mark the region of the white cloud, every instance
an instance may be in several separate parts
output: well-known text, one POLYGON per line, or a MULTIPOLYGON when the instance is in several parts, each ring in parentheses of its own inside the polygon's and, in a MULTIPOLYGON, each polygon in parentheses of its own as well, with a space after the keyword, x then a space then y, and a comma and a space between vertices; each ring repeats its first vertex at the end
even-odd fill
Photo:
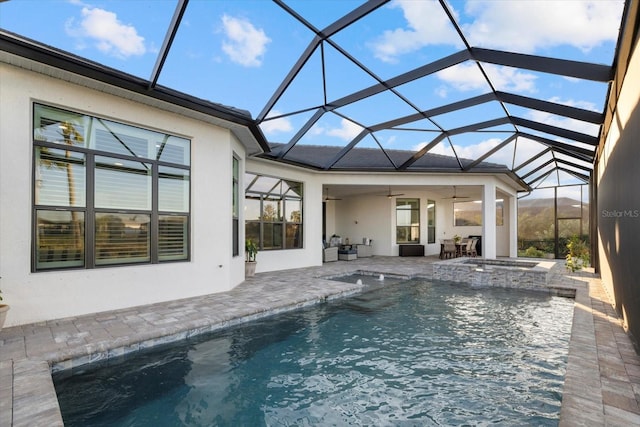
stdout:
MULTIPOLYGON (((527 113, 527 118, 536 121, 564 129, 580 132, 588 135, 595 136, 599 135, 599 126, 592 123, 581 121, 566 117, 559 116, 545 112, 536 110, 533 110, 527 113)), ((564 105, 576 107, 591 111, 598 111, 598 109, 593 102, 568 99, 564 100, 556 96, 548 99, 548 101, 564 105)))
POLYGON ((571 118, 554 115, 546 112, 534 110, 528 113, 527 116, 532 120, 556 127, 581 133, 592 136, 598 136, 600 127, 595 124, 578 120, 571 118))
POLYGON ((376 40, 370 46, 374 52, 375 57, 385 62, 396 62, 398 56, 418 50, 428 45, 443 44, 455 44, 463 48, 462 43, 439 4, 435 1, 398 0, 392 3, 392 7, 400 7, 407 22, 407 28, 398 28, 386 31, 376 40))
MULTIPOLYGON (((476 159, 485 154, 499 144, 504 140, 497 138, 491 138, 475 144, 464 146, 453 144, 453 147, 458 157, 466 159, 476 159)), ((500 150, 491 157, 491 162, 498 163, 511 164, 513 149, 506 149, 500 150)), ((439 144, 431 150, 430 149, 429 153, 452 156, 453 154, 448 143, 439 144)))
POLYGON ((337 137, 347 141, 354 139, 363 129, 362 127, 346 119, 342 119, 340 128, 329 129, 326 131, 327 135, 337 137))
POLYGON ((524 92, 533 93, 537 92, 535 85, 536 78, 538 77, 533 74, 520 71, 514 68, 489 64, 483 64, 484 69, 495 88, 495 89, 500 90, 514 92, 524 92))
MULTIPOLYGON (((464 146, 453 144, 455 151, 459 158, 470 159, 474 160, 480 157, 501 143, 504 139, 496 138, 491 138, 475 144, 464 146)), ((513 144, 508 144, 507 146, 493 154, 487 161, 499 164, 504 164, 510 167, 513 159, 513 144)), ((428 153, 449 156, 455 156, 450 145, 447 141, 443 141, 431 149, 428 153)), ((424 141, 411 149, 415 151, 418 151, 428 144, 424 141)))
MULTIPOLYGON (((427 154, 434 154, 446 156, 454 157, 454 154, 448 141, 442 141, 435 146, 430 149, 427 154)), ((422 142, 417 144, 410 148, 411 151, 417 152, 423 149, 430 142, 422 142)))
POLYGON ((312 126, 308 133, 309 134, 312 136, 318 136, 326 133, 327 129, 323 126, 316 123, 316 124, 312 126))
MULTIPOLYGON (((623 0, 579 0, 547 2, 526 0, 508 1, 484 0, 470 0, 465 3, 465 13, 472 21, 462 24, 463 31, 472 45, 514 51, 531 53, 542 49, 563 45, 574 46, 586 52, 606 42, 613 42, 617 40, 620 19, 623 8, 623 0)), ((428 45, 446 45, 464 48, 463 44, 437 1, 396 0, 391 6, 402 9, 406 23, 405 27, 388 30, 370 44, 376 58, 386 62, 396 62, 399 56, 414 52, 428 45)), ((448 4, 457 22, 461 22, 458 11, 448 4)))
POLYGON ((321 125, 317 123, 309 130, 308 135, 317 136, 326 135, 339 138, 346 141, 350 141, 360 134, 363 128, 353 122, 343 118, 340 123, 340 127, 332 128, 321 125))
MULTIPOLYGON (((492 64, 482 64, 483 68, 494 86, 496 90, 508 91, 513 92, 520 93, 524 92, 533 93, 537 91, 535 86, 536 76, 530 73, 524 72, 511 67, 499 66, 492 64)), ((462 91, 483 90, 489 91, 489 87, 484 77, 478 68, 476 62, 466 62, 448 68, 438 72, 437 77, 446 82, 458 90, 462 91)))
POLYGON ((448 89, 446 85, 441 85, 435 89, 435 93, 438 97, 442 98, 446 98, 448 95, 448 89))
MULTIPOLYGON (((455 150, 459 157, 467 159, 476 159, 480 157, 498 145, 503 141, 498 138, 491 138, 486 140, 482 141, 477 144, 470 145, 466 146, 461 146, 454 144, 453 146, 455 150)), ((502 150, 498 152, 491 158, 494 163, 501 152, 506 159, 509 155, 505 153, 510 150, 502 150)), ((512 150, 511 155, 512 157, 512 150)))
POLYGON ((472 45, 525 52, 533 52, 539 49, 562 45, 574 46, 586 52, 606 41, 616 41, 623 4, 622 0, 579 0, 550 2, 530 1, 511 1, 475 0, 466 2, 465 13, 476 18, 472 23, 463 25, 463 31, 469 35, 469 41, 472 45))
MULTIPOLYGON (((518 137, 517 140, 515 158, 515 167, 517 167, 521 164, 529 160, 534 157, 542 151, 547 148, 547 147, 536 141, 526 138, 522 137, 518 137)), ((526 171, 520 171, 521 174, 526 173, 526 171)), ((542 162, 546 161, 546 157, 543 156, 544 160, 542 162)))
POLYGON ((578 83, 582 81, 583 80, 574 77, 566 76, 561 76, 563 79, 568 81, 569 82, 574 83, 578 83))
MULTIPOLYGON (((292 124, 289 118, 285 117, 281 117, 279 118, 270 120, 266 120, 262 122, 260 126, 263 131, 267 134, 285 133, 293 130, 292 124)), ((281 115, 282 113, 276 110, 272 110, 267 116, 267 118, 281 115)))
POLYGON ((144 38, 138 34, 136 29, 133 25, 124 24, 118 19, 116 14, 103 9, 97 8, 83 7, 81 12, 82 16, 79 26, 75 26, 75 21, 73 18, 67 21, 65 25, 66 32, 71 36, 76 37, 78 42, 78 47, 82 49, 86 47, 85 38, 92 39, 99 50, 105 54, 114 56, 120 58, 126 58, 131 56, 142 55, 147 51, 144 42, 144 38))
POLYGON ((570 100, 563 100, 556 96, 547 100, 550 102, 579 108, 587 110, 592 111, 598 112, 599 111, 597 107, 593 102, 585 101, 577 101, 569 99, 570 100))
POLYGON ((245 19, 231 17, 225 14, 222 18, 223 27, 226 38, 222 45, 223 50, 233 62, 249 67, 259 67, 262 63, 262 59, 266 51, 266 45, 272 41, 262 29, 257 29, 252 23, 245 19))
POLYGON ((483 89, 489 90, 486 80, 478 68, 477 64, 474 62, 465 62, 442 70, 436 73, 436 76, 450 85, 460 91, 467 91, 483 89))

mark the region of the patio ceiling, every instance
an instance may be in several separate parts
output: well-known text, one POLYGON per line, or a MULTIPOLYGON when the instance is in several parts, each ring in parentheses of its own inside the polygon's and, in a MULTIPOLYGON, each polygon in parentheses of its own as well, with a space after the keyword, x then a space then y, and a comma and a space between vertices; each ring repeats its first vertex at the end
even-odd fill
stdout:
POLYGON ((358 170, 401 172, 425 171, 470 173, 505 170, 530 187, 582 183, 589 180, 603 122, 605 102, 614 73, 613 60, 625 7, 624 1, 489 2, 485 1, 347 1, 197 2, 186 0, 151 2, 112 2, 101 8, 86 2, 31 1, 43 6, 29 9, 31 20, 11 19, 24 6, 15 1, 0 2, 0 22, 4 40, 16 35, 36 40, 104 67, 104 71, 115 69, 144 84, 149 94, 174 90, 215 104, 233 120, 240 108, 249 112, 254 135, 265 150, 263 158, 325 171, 358 170), (93 31, 100 16, 125 35, 135 31, 152 48, 136 56, 128 43, 119 43, 93 31), (69 40, 55 38, 42 29, 43 22, 64 27, 69 40), (143 15, 132 9, 145 6, 143 15), (109 41, 108 50, 99 47, 109 41))

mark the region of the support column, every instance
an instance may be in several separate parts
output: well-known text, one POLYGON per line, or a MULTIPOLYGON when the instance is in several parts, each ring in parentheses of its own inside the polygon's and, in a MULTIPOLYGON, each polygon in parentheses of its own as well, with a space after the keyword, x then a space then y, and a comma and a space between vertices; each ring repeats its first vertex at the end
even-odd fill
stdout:
POLYGON ((518 219, 517 202, 517 196, 508 196, 508 209, 509 215, 508 219, 509 231, 509 257, 516 258, 518 255, 518 246, 517 242, 518 228, 518 224, 517 217, 518 219))
POLYGON ((483 185, 482 221, 483 227, 482 240, 482 254, 485 259, 496 259, 496 187, 494 182, 483 185))

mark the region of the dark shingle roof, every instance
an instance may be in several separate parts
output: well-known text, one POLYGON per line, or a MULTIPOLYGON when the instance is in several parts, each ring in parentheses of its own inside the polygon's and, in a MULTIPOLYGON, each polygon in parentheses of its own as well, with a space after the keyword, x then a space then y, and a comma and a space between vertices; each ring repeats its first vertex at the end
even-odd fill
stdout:
MULTIPOLYGON (((360 170, 397 171, 399 166, 403 164, 414 155, 414 151, 400 150, 386 150, 386 155, 381 149, 353 147, 327 170, 360 170)), ((285 144, 271 143, 270 147, 273 154, 264 154, 259 157, 321 169, 325 169, 340 153, 344 148, 333 146, 303 145, 299 144, 291 148, 282 159, 276 157, 279 150, 285 144)), ((433 171, 458 172, 462 170, 461 163, 463 167, 473 160, 460 158, 460 164, 456 157, 437 154, 427 153, 408 167, 406 171, 433 171)), ((509 169, 504 165, 482 161, 471 170, 481 169, 503 172, 509 169)))

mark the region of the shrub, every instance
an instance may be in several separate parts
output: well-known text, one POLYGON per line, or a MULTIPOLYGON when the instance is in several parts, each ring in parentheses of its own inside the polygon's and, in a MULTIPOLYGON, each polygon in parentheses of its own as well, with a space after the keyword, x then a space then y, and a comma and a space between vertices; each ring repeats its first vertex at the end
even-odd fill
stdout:
POLYGON ((573 272, 577 271, 589 265, 590 257, 590 250, 586 243, 578 236, 576 235, 571 237, 566 245, 568 252, 566 256, 566 262, 565 264, 568 269, 573 272))
POLYGON ((529 246, 525 251, 524 254, 525 257, 540 258, 544 257, 545 253, 544 251, 540 250, 533 246, 529 246))
POLYGON ((256 261, 256 256, 258 252, 258 248, 256 244, 253 240, 249 239, 246 239, 245 244, 245 249, 246 261, 248 262, 252 262, 256 261))

